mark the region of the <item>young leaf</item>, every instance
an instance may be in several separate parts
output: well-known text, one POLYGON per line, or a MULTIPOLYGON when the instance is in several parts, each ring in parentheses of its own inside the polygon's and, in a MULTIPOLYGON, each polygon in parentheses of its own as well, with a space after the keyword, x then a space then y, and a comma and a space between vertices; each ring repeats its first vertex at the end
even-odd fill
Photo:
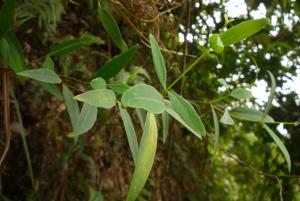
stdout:
POLYGON ((107 85, 106 81, 102 78, 98 77, 100 78, 96 78, 91 81, 90 84, 93 89, 104 89, 108 86, 107 85))
POLYGON ((164 101, 162 96, 156 89, 149 85, 143 84, 139 84, 127 90, 123 95, 121 99, 122 104, 124 107, 141 108, 145 109, 146 111, 158 114, 162 113, 164 111, 165 107, 164 101))
POLYGON ((290 156, 288 152, 288 151, 285 146, 277 135, 265 124, 263 124, 263 127, 268 133, 272 138, 281 151, 284 156, 287 163, 289 172, 291 171, 291 161, 290 156))
POLYGON ((267 104, 262 118, 263 120, 266 114, 267 115, 270 110, 272 106, 272 102, 274 98, 275 94, 276 85, 276 81, 273 75, 269 70, 268 73, 271 79, 271 86, 270 95, 269 95, 267 104))
POLYGON ((0 13, 0 39, 2 38, 12 25, 14 21, 14 17, 15 11, 16 1, 14 0, 6 0, 1 8, 0 13))
POLYGON ((115 93, 119 94, 122 94, 130 88, 126 83, 118 82, 114 83, 112 83, 111 82, 110 87, 115 93))
POLYGON ((213 34, 209 39, 209 43, 210 47, 214 50, 213 51, 219 54, 223 52, 224 48, 224 46, 221 39, 219 34, 213 34))
POLYGON ((121 71, 121 69, 125 67, 134 57, 138 48, 138 45, 135 45, 126 51, 117 56, 110 60, 106 63, 97 71, 96 76, 97 77, 101 77, 106 80, 110 79, 111 78, 121 71))
POLYGON ((237 43, 244 39, 249 37, 256 33, 262 29, 269 24, 269 19, 263 18, 262 19, 248 20, 241 23, 232 27, 223 33, 220 34, 221 39, 223 43, 224 47, 226 47, 237 43))
POLYGON ((269 123, 274 122, 273 118, 268 115, 267 114, 264 118, 263 116, 263 112, 258 111, 254 109, 247 108, 241 107, 236 107, 230 111, 230 114, 244 120, 256 122, 260 122, 263 118, 265 123, 269 123))
POLYGON ((120 31, 117 24, 113 18, 106 10, 104 10, 102 6, 99 6, 98 14, 99 14, 102 24, 104 28, 108 33, 112 39, 112 40, 117 47, 121 50, 123 51, 125 48, 125 43, 123 39, 120 31))
POLYGON ((163 143, 165 143, 167 138, 169 134, 169 123, 170 119, 168 114, 167 112, 163 112, 162 114, 162 118, 163 134, 163 143))
POLYGON ((137 162, 138 150, 138 143, 135 131, 131 118, 126 109, 123 109, 120 102, 118 102, 118 106, 119 106, 120 113, 123 123, 124 127, 126 132, 127 138, 132 155, 135 164, 135 166, 137 162))
POLYGON ((116 97, 113 91, 112 91, 108 89, 98 89, 96 90, 91 90, 78 95, 73 98, 76 99, 76 100, 90 104, 90 105, 102 108, 110 109, 111 108, 116 104, 116 97))
POLYGON ((229 87, 226 82, 225 79, 221 78, 217 80, 219 83, 227 89, 229 88, 229 87))
POLYGON ((97 107, 84 103, 81 111, 79 117, 75 126, 75 135, 72 136, 72 137, 80 135, 85 133, 90 130, 93 126, 97 118, 97 107))
POLYGON ((214 143, 215 153, 218 149, 219 145, 219 123, 217 115, 213 107, 211 105, 212 115, 213 113, 214 129, 215 133, 214 138, 214 143))
POLYGON ((50 51, 49 56, 62 56, 70 53, 80 48, 91 45, 92 44, 101 44, 102 42, 102 40, 98 37, 92 35, 86 34, 85 34, 79 38, 75 38, 70 40, 65 41, 53 47, 50 51))
POLYGON ((41 68, 39 69, 35 69, 22 71, 17 73, 17 75, 30 78, 35 80, 47 83, 56 84, 62 83, 60 77, 53 71, 45 68, 41 68))
POLYGON ((181 96, 174 92, 169 92, 169 96, 171 104, 171 105, 174 110, 186 124, 190 127, 195 131, 196 131, 196 136, 200 138, 206 134, 205 128, 199 116, 191 104, 181 96))
POLYGON ((165 64, 164 59, 160 50, 159 46, 156 41, 153 35, 151 33, 149 37, 150 39, 150 40, 152 56, 156 73, 160 82, 164 89, 166 88, 167 72, 165 64))
POLYGON ((234 89, 231 93, 230 95, 235 98, 238 99, 245 99, 252 98, 252 94, 251 91, 247 90, 249 89, 241 88, 236 88, 238 89, 234 89))
POLYGON ((157 129, 156 120, 154 114, 148 112, 146 120, 145 127, 141 141, 136 164, 134 171, 132 180, 130 185, 128 194, 126 200, 127 201, 134 201, 142 190, 146 182, 149 175, 154 162, 156 152, 157 144, 157 129))
POLYGON ((51 69, 49 70, 54 70, 54 63, 50 56, 48 55, 47 55, 42 66, 44 68, 51 69))
POLYGON ((74 95, 73 94, 67 87, 63 85, 63 94, 68 113, 70 118, 73 130, 75 130, 76 124, 78 121, 80 113, 79 111, 79 107, 77 101, 73 99, 74 95))
POLYGON ((234 121, 231 117, 227 109, 226 109, 223 115, 220 120, 221 123, 227 125, 234 125, 234 121))

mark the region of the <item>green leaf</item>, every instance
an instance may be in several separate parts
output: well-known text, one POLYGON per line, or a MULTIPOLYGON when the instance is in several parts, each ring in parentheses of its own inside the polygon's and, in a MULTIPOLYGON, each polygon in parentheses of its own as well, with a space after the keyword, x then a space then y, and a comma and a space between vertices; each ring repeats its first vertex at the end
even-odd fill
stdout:
POLYGON ((214 106, 211 106, 212 114, 213 114, 214 128, 214 144, 215 154, 218 149, 219 145, 219 135, 220 131, 219 127, 219 123, 217 115, 213 107, 214 106))
POLYGON ((106 81, 102 78, 98 77, 100 78, 96 78, 91 81, 90 84, 93 89, 104 89, 108 86, 107 85, 106 81))
POLYGON ((45 82, 39 82, 39 83, 43 89, 47 91, 54 96, 55 96, 59 99, 62 100, 63 98, 63 97, 57 86, 53 84, 43 83, 45 82))
POLYGON ((241 88, 236 88, 238 89, 234 89, 231 93, 230 95, 235 98, 238 99, 245 99, 252 98, 252 94, 251 91, 247 90, 249 89, 241 88))
POLYGON ((264 113, 262 119, 266 116, 264 115, 267 115, 270 110, 272 106, 272 102, 274 98, 275 94, 276 86, 276 81, 273 75, 270 71, 267 71, 271 79, 271 85, 270 96, 269 94, 267 105, 266 105, 264 113))
POLYGON ((139 108, 135 108, 135 111, 139 120, 140 124, 142 128, 143 131, 144 129, 144 128, 146 120, 146 115, 147 115, 145 110, 139 108))
POLYGON ((174 92, 169 92, 169 96, 171 104, 171 105, 174 110, 188 126, 192 128, 192 129, 197 132, 195 133, 194 134, 201 139, 202 136, 205 136, 206 133, 205 128, 202 122, 202 121, 196 111, 190 103, 181 96, 174 92))
POLYGON ((63 84, 63 94, 65 102, 66 107, 70 118, 73 130, 75 130, 76 124, 78 121, 80 113, 79 108, 77 101, 73 98, 74 96, 72 92, 65 86, 63 84))
POLYGON ((227 89, 230 87, 228 86, 226 81, 224 80, 226 79, 221 78, 217 80, 219 83, 227 89))
POLYGON ((135 164, 136 166, 138 154, 138 143, 135 131, 131 118, 126 109, 123 109, 120 102, 118 102, 118 106, 119 106, 120 113, 123 123, 124 127, 126 132, 127 138, 132 155, 135 164))
POLYGON ((129 190, 126 200, 127 201, 134 201, 142 190, 149 176, 152 167, 154 162, 156 152, 157 144, 157 128, 156 121, 155 117, 153 113, 148 113, 143 134, 141 141, 139 150, 136 164, 129 190))
POLYGON ((44 68, 51 69, 49 70, 54 70, 54 63, 50 56, 48 55, 47 55, 42 66, 44 68))
POLYGON ((113 91, 108 89, 98 89, 96 90, 91 90, 84 93, 78 95, 73 98, 76 99, 76 100, 90 104, 90 105, 102 108, 110 109, 111 108, 116 104, 116 97, 113 91))
POLYGON ((170 119, 168 114, 167 112, 163 112, 162 115, 162 119, 163 135, 163 143, 165 143, 167 138, 169 134, 169 123, 170 119))
MULTIPOLYGON (((258 111, 254 109, 247 108, 241 107, 237 107, 233 109, 230 112, 231 115, 247 121, 260 122, 263 118, 263 112, 258 111)), ((267 114, 264 118, 264 122, 266 123, 270 123, 274 122, 273 118, 268 115, 267 114)))
POLYGON ((272 138, 281 151, 284 156, 287 163, 289 172, 291 171, 291 161, 290 156, 288 152, 288 151, 285 146, 277 135, 265 124, 263 124, 263 127, 268 133, 272 138))
POLYGON ((138 48, 138 45, 135 45, 132 47, 131 48, 110 60, 106 63, 97 71, 96 76, 97 77, 101 77, 106 80, 110 79, 111 78, 121 71, 121 69, 125 67, 134 57, 138 48))
POLYGON ((234 121, 231 117, 227 109, 226 109, 223 115, 220 120, 221 123, 227 125, 234 125, 234 121))
POLYGON ((91 129, 95 123, 97 118, 97 107, 87 104, 89 103, 84 103, 81 111, 79 117, 75 126, 75 134, 71 137, 74 137, 85 133, 91 129))
POLYGON ((120 31, 117 24, 113 18, 106 10, 104 10, 102 6, 99 6, 98 14, 99 14, 101 21, 102 24, 104 28, 110 36, 115 45, 121 50, 123 51, 125 48, 125 43, 123 39, 120 31))
POLYGON ((224 48, 224 46, 222 42, 221 38, 219 34, 213 34, 209 39, 209 43, 210 47, 214 50, 213 51, 219 54, 223 52, 224 48))
POLYGON ((167 74, 167 72, 165 64, 164 59, 160 50, 160 48, 155 39, 153 35, 151 33, 149 37, 150 39, 150 40, 152 56, 156 73, 160 82, 164 89, 166 88, 167 74))
POLYGON ((130 88, 126 83, 118 82, 114 83, 112 83, 111 82, 110 87, 115 93, 119 94, 122 94, 127 90, 130 88))
POLYGON ((143 84, 139 84, 127 90, 123 95, 121 99, 122 104, 124 107, 141 108, 145 109, 146 111, 151 112, 157 114, 159 114, 163 112, 166 106, 165 107, 164 101, 162 96, 156 89, 149 85, 143 84))
POLYGON ((94 44, 101 44, 102 42, 102 40, 98 37, 92 35, 86 34, 85 34, 79 38, 75 38, 70 40, 65 41, 53 47, 50 51, 49 56, 62 56, 70 53, 74 51, 83 47, 88 46, 94 44))
POLYGON ((10 28, 13 24, 14 22, 14 18, 16 2, 15 0, 6 0, 1 8, 0 13, 0 38, 2 38, 10 28))
POLYGON ((35 80, 43 82, 52 84, 56 84, 61 83, 61 79, 60 78, 54 71, 44 68, 39 68, 41 69, 35 69, 22 71, 17 73, 17 75, 30 78, 35 80))
POLYGON ((220 34, 220 36, 224 46, 225 47, 235 44, 243 40, 244 39, 249 37, 256 33, 262 29, 269 24, 269 19, 265 18, 263 18, 261 19, 249 20, 242 22, 239 24, 232 27, 223 33, 220 34))

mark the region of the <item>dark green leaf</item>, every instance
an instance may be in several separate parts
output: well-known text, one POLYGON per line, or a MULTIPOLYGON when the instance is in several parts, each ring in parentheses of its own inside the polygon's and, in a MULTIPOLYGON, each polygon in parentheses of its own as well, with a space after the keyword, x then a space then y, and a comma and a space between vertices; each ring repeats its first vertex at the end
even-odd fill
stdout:
POLYGON ((74 96, 72 92, 65 86, 63 84, 63 94, 68 113, 70 118, 73 130, 75 130, 76 124, 78 121, 80 113, 78 104, 76 100, 74 100, 74 96))
POLYGON ((52 70, 54 70, 54 63, 50 56, 48 55, 47 55, 43 64, 42 67, 45 68, 52 70))
POLYGON ((134 57, 138 48, 138 45, 135 45, 126 51, 117 56, 110 60, 106 63, 97 71, 96 76, 97 77, 101 77, 106 80, 110 79, 111 78, 119 73, 121 69, 125 67, 134 57))
POLYGON ((163 130, 162 128, 163 132, 163 143, 165 143, 167 138, 169 134, 169 120, 170 122, 169 114, 167 112, 163 112, 162 115, 162 124, 163 130))
POLYGON ((252 94, 251 91, 247 90, 249 89, 241 88, 237 88, 239 89, 234 89, 231 93, 230 95, 235 98, 238 99, 245 99, 252 98, 252 94))
POLYGON ((56 84, 61 83, 61 79, 60 78, 54 71, 44 68, 39 68, 41 69, 35 69, 22 71, 17 73, 17 75, 33 79, 39 81, 52 84, 56 84))
POLYGON ((3 37, 13 24, 14 20, 14 18, 16 2, 15 0, 6 0, 1 8, 0 13, 0 39, 3 37))
POLYGON ((42 87, 43 89, 47 91, 54 96, 55 96, 59 99, 62 100, 63 98, 63 97, 60 91, 56 85, 52 84, 45 83, 43 82, 39 82, 39 83, 42 87))
MULTIPOLYGON (((241 107, 237 107, 233 109, 230 112, 231 115, 239 118, 244 120, 256 122, 260 122, 263 118, 263 112, 258 111, 254 109, 247 108, 241 107)), ((267 123, 274 122, 273 118, 268 115, 266 115, 263 121, 267 123)))
POLYGON ((214 106, 211 106, 212 114, 213 114, 214 128, 214 134, 215 132, 214 139, 214 143, 215 153, 218 149, 219 145, 219 135, 220 131, 219 127, 219 123, 217 115, 213 107, 214 106))

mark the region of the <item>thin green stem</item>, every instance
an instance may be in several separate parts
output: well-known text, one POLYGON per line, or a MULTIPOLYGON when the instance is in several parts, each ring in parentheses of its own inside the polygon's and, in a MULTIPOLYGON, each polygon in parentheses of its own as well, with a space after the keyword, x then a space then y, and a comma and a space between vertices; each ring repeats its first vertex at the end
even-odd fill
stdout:
POLYGON ((21 137, 25 154, 26 160, 28 167, 29 175, 33 189, 35 189, 35 182, 34 175, 32 167, 32 163, 29 150, 28 145, 26 138, 26 133, 23 122, 20 110, 19 105, 14 92, 11 87, 10 90, 13 100, 14 101, 17 114, 17 115, 21 130, 20 129, 21 135, 21 137))

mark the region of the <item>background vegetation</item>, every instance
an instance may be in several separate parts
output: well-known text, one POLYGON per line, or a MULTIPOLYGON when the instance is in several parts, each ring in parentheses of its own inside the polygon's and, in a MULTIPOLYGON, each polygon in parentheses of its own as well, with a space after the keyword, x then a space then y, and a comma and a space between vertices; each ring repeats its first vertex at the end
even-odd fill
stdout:
MULTIPOLYGON (((134 72, 138 72, 131 83, 147 83, 159 89, 159 82, 155 74, 148 37, 151 32, 158 42, 166 62, 169 83, 176 79, 185 68, 204 52, 210 35, 224 30, 225 14, 235 19, 228 26, 232 26, 247 19, 265 17, 270 19, 270 25, 252 37, 237 44, 225 48, 223 54, 212 54, 199 62, 173 89, 192 102, 202 118, 208 134, 202 141, 194 137, 190 132, 171 119, 169 135, 165 143, 160 128, 157 153, 150 177, 138 200, 300 200, 299 180, 300 176, 299 123, 288 122, 299 122, 300 112, 299 86, 300 72, 300 1, 275 0, 255 1, 251 0, 241 1, 240 9, 245 7, 245 13, 237 16, 238 10, 228 10, 228 6, 240 1, 172 0, 102 0, 103 5, 115 19, 128 47, 139 44, 135 57, 113 80, 126 80, 134 72), (261 125, 236 119, 233 126, 220 124, 220 134, 219 149, 215 152, 213 139, 214 125, 209 102, 224 96, 224 88, 217 80, 221 78, 225 79, 230 89, 245 87, 255 90, 264 88, 265 82, 271 85, 267 71, 272 72, 277 82, 276 95, 270 114, 277 122, 287 122, 286 124, 275 123, 270 126, 286 146, 291 156, 292 168, 289 173, 284 158, 276 145, 261 125)), ((10 147, 0 168, 0 200, 44 200, 125 200, 131 180, 134 166, 123 125, 116 107, 110 110, 100 110, 95 126, 87 133, 81 136, 77 145, 67 136, 72 130, 66 107, 61 99, 50 94, 36 82, 31 80, 25 81, 1 65, 1 73, 9 71, 10 89, 10 147), (24 135, 28 145, 28 151, 24 151, 24 135), (32 169, 27 165, 28 157, 30 153, 32 169)), ((59 57, 53 57, 55 69, 62 79, 64 85, 68 87, 77 95, 89 89, 89 82, 107 61, 121 52, 104 28, 98 16, 98 1, 65 0, 16 0, 16 22, 12 29, 21 46, 24 57, 24 67, 29 69, 41 67, 52 47, 66 40, 82 36, 87 33, 99 37, 98 42, 59 57)), ((245 106, 262 110, 268 99, 262 96, 241 101, 230 98, 216 102, 218 119, 227 107, 245 106)), ((139 140, 142 132, 139 123, 138 116, 134 110, 130 110, 139 140)), ((7 141, 4 122, 0 130, 2 154, 7 141)), ((6 112, 1 108, 0 116, 3 120, 6 112)), ((4 89, 0 96, 4 103, 4 89)))

